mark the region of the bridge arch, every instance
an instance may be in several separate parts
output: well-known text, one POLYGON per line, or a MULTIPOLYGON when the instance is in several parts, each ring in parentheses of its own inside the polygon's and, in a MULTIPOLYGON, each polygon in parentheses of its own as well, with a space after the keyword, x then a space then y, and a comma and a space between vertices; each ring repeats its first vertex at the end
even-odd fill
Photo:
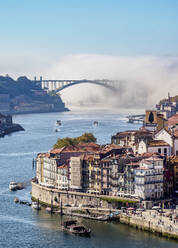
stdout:
POLYGON ((61 87, 57 89, 56 88, 56 93, 57 93, 67 88, 75 85, 80 84, 88 83, 98 85, 109 89, 113 91, 117 90, 116 89, 111 83, 111 82, 104 81, 90 80, 74 80, 74 81, 67 83, 69 84, 64 85, 61 87))

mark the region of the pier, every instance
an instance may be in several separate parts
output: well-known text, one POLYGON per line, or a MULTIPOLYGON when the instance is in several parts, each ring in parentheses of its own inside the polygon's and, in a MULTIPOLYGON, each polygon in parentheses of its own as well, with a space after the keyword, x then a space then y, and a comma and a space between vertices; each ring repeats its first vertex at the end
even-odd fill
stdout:
POLYGON ((130 115, 125 117, 128 118, 128 122, 131 123, 141 123, 142 124, 144 122, 145 116, 144 114, 139 114, 141 115, 130 115))

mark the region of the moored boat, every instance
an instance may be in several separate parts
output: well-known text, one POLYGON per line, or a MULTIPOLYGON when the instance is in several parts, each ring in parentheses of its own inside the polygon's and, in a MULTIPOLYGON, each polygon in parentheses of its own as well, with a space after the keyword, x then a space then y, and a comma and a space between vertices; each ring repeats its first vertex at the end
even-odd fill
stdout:
POLYGON ((32 202, 31 206, 33 206, 31 207, 37 210, 41 210, 41 206, 40 206, 39 202, 32 202))
POLYGON ((15 182, 10 182, 9 186, 9 190, 13 191, 17 190, 17 183, 15 182))
POLYGON ((84 226, 80 224, 75 220, 69 220, 71 221, 67 221, 63 223, 63 230, 68 232, 72 234, 81 236, 90 237, 91 231, 92 230, 88 229, 84 226))
POLYGON ((15 203, 19 203, 19 198, 15 197, 14 200, 15 203))

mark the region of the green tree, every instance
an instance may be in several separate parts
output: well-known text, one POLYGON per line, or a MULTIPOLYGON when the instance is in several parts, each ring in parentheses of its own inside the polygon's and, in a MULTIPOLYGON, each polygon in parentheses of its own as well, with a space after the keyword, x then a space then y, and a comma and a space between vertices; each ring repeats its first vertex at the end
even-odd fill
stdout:
POLYGON ((96 142, 96 139, 92 133, 84 133, 84 134, 80 136, 75 138, 71 138, 67 137, 62 139, 58 139, 56 143, 53 147, 54 149, 59 148, 71 146, 75 146, 81 142, 83 143, 96 142))

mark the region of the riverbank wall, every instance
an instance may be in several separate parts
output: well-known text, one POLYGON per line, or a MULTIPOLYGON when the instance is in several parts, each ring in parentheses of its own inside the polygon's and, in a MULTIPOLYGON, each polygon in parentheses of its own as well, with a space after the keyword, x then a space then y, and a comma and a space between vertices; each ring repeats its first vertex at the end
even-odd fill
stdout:
POLYGON ((138 203, 139 202, 135 200, 131 201, 130 199, 126 199, 128 198, 123 199, 119 197, 114 197, 98 195, 91 194, 85 193, 80 192, 66 191, 50 188, 45 187, 40 185, 35 182, 32 182, 32 198, 39 200, 39 201, 45 205, 50 205, 52 200, 54 205, 58 207, 60 207, 61 201, 63 205, 66 204, 70 204, 74 206, 85 205, 92 205, 93 207, 104 208, 112 208, 125 205, 127 203, 128 206, 132 206, 138 203))
MULTIPOLYGON (((40 185, 32 181, 32 200, 39 201, 43 205, 47 206, 51 206, 51 202, 53 202, 53 207, 61 208, 61 204, 69 204, 73 206, 77 206, 81 205, 86 206, 92 206, 98 209, 89 209, 93 212, 100 214, 107 214, 113 212, 113 209, 110 201, 110 197, 97 195, 93 195, 79 192, 64 191, 55 189, 51 189, 40 185), (105 200, 108 198, 108 201, 105 200)), ((150 232, 168 238, 178 241, 178 228, 173 227, 169 225, 164 224, 164 225, 157 223, 155 218, 148 219, 143 216, 137 216, 132 214, 124 213, 120 213, 117 219, 120 223, 126 224, 137 229, 150 232)), ((148 212, 150 211, 145 211, 148 212)))
POLYGON ((126 224, 137 229, 150 232, 158 235, 164 237, 176 240, 177 242, 178 240, 178 227, 177 229, 172 227, 172 226, 157 224, 154 220, 152 221, 149 220, 149 221, 144 218, 140 217, 141 218, 134 216, 129 216, 125 214, 120 214, 119 222, 125 224, 126 224))

